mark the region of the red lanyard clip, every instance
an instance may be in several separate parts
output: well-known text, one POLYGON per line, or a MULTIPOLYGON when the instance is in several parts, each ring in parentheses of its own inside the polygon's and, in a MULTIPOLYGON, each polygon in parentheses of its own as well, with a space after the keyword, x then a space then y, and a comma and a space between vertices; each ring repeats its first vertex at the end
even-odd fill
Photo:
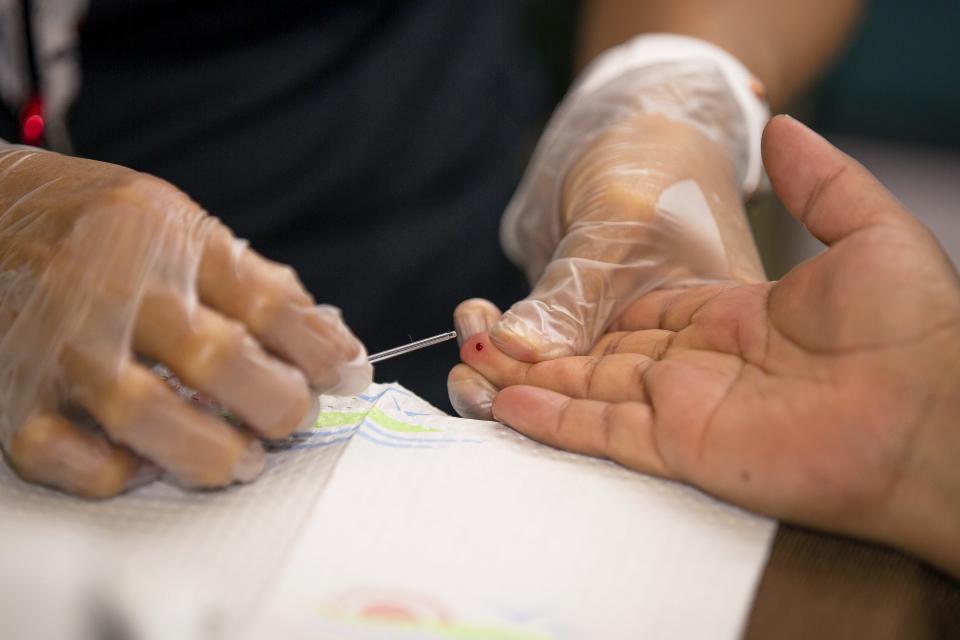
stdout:
POLYGON ((35 146, 42 146, 45 127, 44 103, 42 98, 39 94, 33 93, 20 111, 20 132, 23 143, 35 146))

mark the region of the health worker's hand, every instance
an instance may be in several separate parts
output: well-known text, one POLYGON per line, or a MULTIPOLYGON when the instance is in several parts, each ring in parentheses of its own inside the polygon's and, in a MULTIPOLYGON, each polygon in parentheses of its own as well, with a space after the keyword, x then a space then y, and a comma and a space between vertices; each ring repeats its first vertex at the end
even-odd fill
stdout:
POLYGON ((370 382, 372 372, 361 343, 348 331, 335 307, 316 306, 291 269, 263 259, 175 187, 159 179, 115 165, 73 158, 28 147, 0 147, 0 409, 0 442, 12 467, 24 478, 90 498, 111 496, 163 470, 190 487, 218 487, 255 478, 264 466, 262 439, 285 436, 316 413, 316 389, 340 394, 360 391, 370 382), (187 384, 217 402, 246 426, 239 428, 181 398, 150 367, 161 362, 187 384))
MULTIPOLYGON (((652 289, 728 281, 761 282, 765 277, 744 211, 744 175, 748 154, 747 124, 727 76, 711 61, 691 61, 645 65, 595 87, 591 70, 560 107, 546 131, 521 186, 509 206, 502 225, 504 247, 514 260, 524 266, 533 286, 530 295, 502 315, 490 302, 476 299, 463 302, 454 312, 454 322, 462 339, 487 329, 496 346, 516 359, 531 363, 588 352, 608 326, 631 302, 652 289)), ((462 416, 487 418, 494 389, 487 381, 459 372, 448 389, 453 406, 462 416)))
POLYGON ((460 352, 464 362, 502 389, 491 405, 496 418, 534 439, 568 450, 605 457, 638 471, 689 483, 736 504, 789 521, 890 544, 960 575, 960 279, 936 240, 865 169, 798 122, 781 116, 767 126, 763 149, 767 171, 782 202, 829 250, 791 270, 780 282, 718 285, 651 292, 630 306, 588 355, 531 364, 510 358, 482 333, 467 341, 460 352))

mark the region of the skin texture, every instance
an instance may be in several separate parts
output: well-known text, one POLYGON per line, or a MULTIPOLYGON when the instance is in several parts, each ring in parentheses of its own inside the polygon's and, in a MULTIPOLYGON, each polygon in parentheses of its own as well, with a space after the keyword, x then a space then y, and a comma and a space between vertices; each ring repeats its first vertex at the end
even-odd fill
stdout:
POLYGON ((792 118, 776 117, 764 135, 764 161, 774 187, 787 208, 830 249, 775 282, 755 284, 732 283, 652 292, 631 305, 589 355, 531 364, 508 358, 482 333, 465 341, 460 354, 465 363, 450 378, 481 374, 498 392, 491 405, 495 417, 530 437, 561 448, 607 458, 639 471, 690 483, 731 502, 785 520, 894 545, 960 576, 960 399, 960 279, 934 238, 861 166, 792 118))

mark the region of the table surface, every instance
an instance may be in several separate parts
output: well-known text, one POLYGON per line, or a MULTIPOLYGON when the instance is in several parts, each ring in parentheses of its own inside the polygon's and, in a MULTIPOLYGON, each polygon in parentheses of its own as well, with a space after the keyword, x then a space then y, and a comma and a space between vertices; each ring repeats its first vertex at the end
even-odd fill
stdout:
POLYGON ((945 638, 960 638, 960 583, 914 559, 891 549, 781 524, 776 535, 769 560, 762 576, 745 632, 745 639, 869 638, 873 640, 945 638))

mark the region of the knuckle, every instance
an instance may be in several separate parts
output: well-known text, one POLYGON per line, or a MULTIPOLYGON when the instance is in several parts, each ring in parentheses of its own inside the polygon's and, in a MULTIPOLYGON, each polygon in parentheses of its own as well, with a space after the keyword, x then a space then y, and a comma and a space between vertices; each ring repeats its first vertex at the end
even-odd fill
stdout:
POLYGON ((149 371, 136 366, 130 366, 119 374, 98 400, 95 413, 101 424, 113 440, 128 445, 136 451, 162 465, 187 484, 200 487, 224 486, 232 482, 234 467, 242 455, 245 443, 240 433, 218 419, 195 411, 181 400, 158 378, 149 371))
POLYGON ((167 197, 181 193, 178 189, 166 180, 150 174, 134 171, 130 171, 122 174, 114 188, 115 195, 133 197, 138 199, 145 198, 167 197))
POLYGON ((296 271, 291 266, 268 259, 246 246, 244 250, 244 258, 249 262, 249 267, 257 277, 261 285, 257 292, 262 295, 271 294, 276 298, 282 300, 304 300, 308 297, 296 271))
POLYGON ((621 332, 612 335, 614 336, 606 341, 600 355, 610 355, 619 353, 625 339, 629 334, 625 332, 621 332))
POLYGON ((118 167, 116 172, 109 174, 85 202, 84 209, 88 217, 97 217, 112 225, 134 225, 144 233, 155 233, 164 229, 164 222, 173 219, 177 220, 176 232, 184 235, 192 222, 208 217, 201 207, 175 186, 159 177, 118 167), (128 212, 136 212, 132 217, 128 212))
POLYGON ((651 355, 651 360, 662 360, 670 351, 678 334, 674 332, 671 332, 661 339, 655 342, 653 348, 651 355))
POLYGON ((83 497, 98 499, 107 498, 122 492, 140 463, 132 453, 114 447, 101 437, 91 433, 78 432, 66 419, 54 414, 41 414, 31 418, 12 438, 9 449, 12 466, 24 479, 58 488, 83 497))
POLYGON ((597 374, 601 363, 604 359, 601 357, 591 357, 586 362, 586 367, 583 376, 583 385, 582 392, 586 398, 593 398, 598 389, 594 388, 598 381, 599 376, 597 374))
POLYGON ((564 180, 561 192, 561 207, 567 227, 576 221, 597 220, 649 220, 653 218, 656 210, 657 189, 646 181, 638 179, 639 167, 634 163, 624 164, 624 159, 609 157, 597 160, 596 155, 587 153, 573 168, 564 180))
POLYGON ((600 448, 599 454, 609 457, 611 452, 614 451, 617 445, 617 432, 619 427, 619 423, 615 404, 606 404, 601 411, 600 420, 600 436, 598 440, 598 445, 600 448))
POLYGON ((283 317, 293 307, 297 307, 297 296, 292 296, 283 291, 283 287, 276 287, 267 281, 248 291, 243 304, 243 318, 247 325, 255 332, 260 334, 269 332, 283 317))
POLYGON ((554 424, 554 437, 557 442, 563 442, 573 434, 576 433, 577 425, 572 414, 573 404, 573 399, 567 398, 559 411, 557 420, 554 424))
POLYGON ((252 340, 241 323, 224 318, 215 320, 211 318, 202 329, 190 332, 182 347, 182 357, 178 367, 178 373, 190 386, 205 386, 218 377, 225 368, 236 362, 243 350, 252 340))
POLYGON ((63 434, 63 426, 60 421, 47 414, 41 414, 30 418, 14 433, 9 443, 8 452, 17 465, 22 470, 32 469, 38 465, 44 453, 50 449, 63 434))
POLYGON ((160 380, 138 366, 122 365, 117 372, 100 391, 99 397, 94 399, 96 417, 112 437, 124 442, 128 430, 134 425, 141 410, 149 401, 159 396, 166 387, 160 380))
POLYGON ((647 399, 647 393, 645 385, 648 372, 654 362, 650 359, 645 357, 640 357, 634 364, 631 369, 628 380, 629 380, 630 388, 633 392, 636 399, 641 401, 647 399))

